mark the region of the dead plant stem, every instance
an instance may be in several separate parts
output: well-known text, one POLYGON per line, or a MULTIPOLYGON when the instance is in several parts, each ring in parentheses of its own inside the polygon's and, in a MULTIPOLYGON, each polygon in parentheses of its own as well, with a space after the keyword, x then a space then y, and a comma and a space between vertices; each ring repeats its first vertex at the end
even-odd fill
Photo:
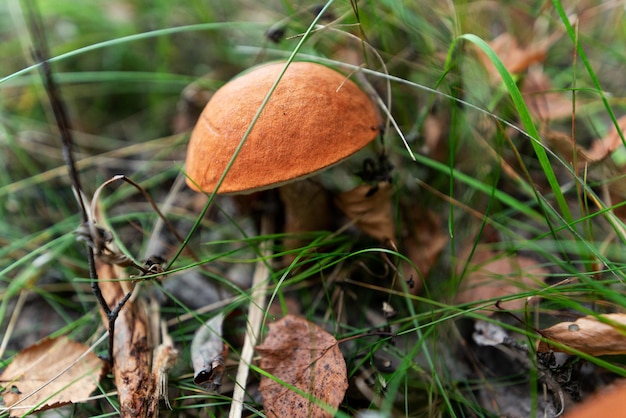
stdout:
MULTIPOLYGON (((73 138, 71 124, 59 89, 53 75, 49 60, 50 55, 45 36, 43 23, 36 2, 33 0, 26 3, 29 29, 32 38, 33 50, 33 57, 39 65, 40 74, 60 133, 63 159, 67 168, 72 188, 76 196, 81 218, 81 225, 88 223, 90 219, 85 202, 82 195, 82 188, 73 153, 73 138)), ((98 277, 96 269, 95 255, 93 249, 87 244, 87 258, 92 290, 98 302, 109 319, 109 330, 111 341, 113 337, 115 320, 125 300, 113 309, 109 307, 104 298, 98 283, 98 277)), ((109 357, 112 358, 113 348, 109 345, 109 357)))
MULTIPOLYGON (((266 295, 270 270, 267 263, 267 259, 271 254, 272 240, 261 243, 260 248, 261 258, 256 265, 251 288, 251 301, 249 307, 248 314, 247 329, 238 367, 229 418, 239 418, 242 416, 243 404, 246 388, 246 384, 254 352, 254 348, 257 344, 260 336, 261 325, 264 317, 266 301, 266 295)), ((261 220, 260 235, 266 235, 272 232, 273 228, 272 226, 271 215, 264 214, 261 220)))

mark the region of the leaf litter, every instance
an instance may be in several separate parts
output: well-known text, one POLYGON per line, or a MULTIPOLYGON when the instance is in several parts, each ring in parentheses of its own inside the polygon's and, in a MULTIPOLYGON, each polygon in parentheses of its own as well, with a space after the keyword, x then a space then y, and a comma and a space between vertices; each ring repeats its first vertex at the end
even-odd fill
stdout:
MULTIPOLYGON (((470 264, 469 272, 461 284, 460 290, 456 297, 457 303, 477 303, 487 300, 496 300, 522 292, 540 288, 544 286, 544 279, 549 273, 538 261, 528 257, 502 254, 487 248, 479 247, 474 254, 470 264)), ((500 308, 510 310, 520 310, 525 308, 526 298, 519 298, 499 303, 500 308)), ((484 314, 490 311, 485 309, 484 314)))
MULTIPOLYGON (((512 287, 509 287, 503 283, 506 277, 517 278, 517 273, 525 271, 527 266, 529 270, 541 269, 538 263, 531 259, 513 256, 501 258, 502 254, 498 254, 494 252, 487 252, 481 256, 486 256, 488 261, 479 264, 474 257, 474 267, 478 267, 478 271, 471 274, 466 282, 472 288, 469 292, 470 301, 477 301, 502 297, 525 290, 534 288, 537 284, 541 284, 541 279, 526 283, 523 276, 519 281, 513 280, 512 287), (486 285, 487 275, 490 285, 486 285), (479 294, 484 290, 487 294, 479 294)), ((609 327, 614 331, 606 330, 601 326, 609 325, 603 321, 599 321, 595 318, 590 317, 578 319, 579 321, 560 324, 542 331, 553 340, 575 347, 571 344, 580 344, 585 346, 594 340, 602 330, 604 336, 611 335, 604 339, 604 347, 600 350, 592 351, 593 355, 599 355, 611 345, 616 343, 619 348, 610 350, 620 350, 623 342, 620 338, 620 327, 609 327), (585 332, 580 332, 582 327, 585 332), (569 341, 567 337, 573 337, 569 341), (589 327, 586 322, 590 321, 589 327)), ((527 70, 529 66, 542 62, 547 52, 547 44, 543 42, 536 43, 526 47, 519 47, 515 38, 505 34, 490 44, 498 54, 502 56, 506 66, 511 72, 520 73, 527 70)), ((359 200, 352 206, 356 214, 353 218, 348 214, 353 220, 366 220, 360 226, 369 234, 376 237, 379 233, 381 242, 394 235, 393 217, 387 215, 387 211, 385 207, 390 201, 381 199, 382 205, 371 204, 373 200, 366 202, 373 205, 371 209, 363 205, 364 200, 359 200), (380 228, 388 222, 390 227, 380 228), (369 212, 365 217, 362 212, 369 212)), ((207 351, 199 354, 200 364, 196 369, 194 362, 194 376, 198 378, 210 373, 217 368, 214 362, 221 354, 218 350, 221 342, 209 336, 207 340, 201 338, 201 345, 206 344, 211 348, 207 351)), ((545 108, 537 107, 537 111, 531 112, 536 118, 555 119, 567 116, 571 106, 564 94, 557 106, 549 106, 545 108)), ((318 348, 313 349, 311 345, 303 350, 320 355, 314 359, 312 354, 307 365, 297 364, 296 371, 309 368, 311 363, 317 364, 322 358, 326 356, 325 351, 337 348, 337 342, 332 338, 333 343, 324 349, 318 348)), ((579 157, 586 161, 595 162, 601 158, 605 158, 607 154, 602 150, 595 152, 592 145, 592 149, 587 150, 580 148, 579 157)), ((290 382, 278 376, 276 369, 284 368, 288 370, 293 368, 282 364, 284 360, 276 354, 275 363, 266 364, 267 369, 278 378, 286 382, 290 382)), ((484 345, 497 345, 502 343, 502 334, 490 333, 488 339, 483 340, 484 345)), ((421 246, 410 242, 404 242, 405 248, 414 249, 416 256, 409 257, 413 260, 419 255, 421 246)), ((549 105, 557 104, 555 95, 547 99, 550 93, 546 93, 544 97, 539 98, 540 105, 547 101, 549 105)), ((260 353, 272 338, 279 338, 270 334, 267 341, 258 347, 260 353)), ((572 148, 574 141, 566 137, 563 144, 568 148, 572 148)), ((278 384, 278 388, 299 395, 286 385, 278 384)), ((430 267, 433 262, 430 257, 424 257, 426 266, 430 267)), ((365 193, 365 197, 369 197, 371 189, 367 190, 365 186, 360 191, 365 193)), ((267 350, 272 351, 276 347, 266 348, 264 358, 271 358, 267 350)), ((278 408, 273 403, 265 409, 272 411, 278 408)), ((282 339, 290 330, 280 329, 282 339)), ((521 305, 513 306, 505 306, 510 309, 521 308, 521 305)), ((302 319, 308 328, 315 326, 302 319)), ((499 74, 493 74, 494 82, 498 80, 499 74)), ((552 90, 550 86, 540 89, 544 91, 552 90)), ((426 276, 427 269, 420 269, 426 276)), ((271 324, 269 330, 272 331, 275 324, 271 324)), ((313 391, 301 390, 307 393, 316 393, 313 391)), ((293 342, 295 349, 301 348, 293 342)), ((528 94, 538 94, 534 90, 528 94)), ((441 239, 442 246, 447 242, 441 239)), ((265 398, 271 398, 271 396, 264 394, 265 398)), ((544 272, 535 275, 541 277, 544 272)), ((293 410, 289 410, 290 416, 292 416, 293 410)), ((435 128, 442 128, 439 123, 435 128)), ((619 137, 615 136, 614 139, 620 141, 619 137)), ((621 142, 614 142, 619 146, 621 142)), ((610 148, 608 153, 614 152, 610 148)), ((268 379, 272 382, 276 383, 273 379, 268 379)), ((266 391, 269 384, 265 384, 266 391)), ((438 249, 436 256, 441 251, 438 249)), ((192 346, 192 358, 194 355, 192 346)), ((555 140, 560 141, 560 137, 555 140)), ((606 144, 609 148, 611 144, 606 144)), ((432 246, 425 249, 434 248, 432 246)), ((519 302, 524 302, 520 298, 519 302)), ((294 382, 294 386, 299 387, 294 382)), ((310 385, 308 389, 315 385, 310 385)))
MULTIPOLYGON (((541 331, 541 335, 550 340, 587 354, 593 356, 626 354, 626 314, 616 313, 582 317, 573 322, 562 322, 541 331)), ((537 352, 553 351, 568 352, 565 348, 558 347, 547 341, 539 341, 537 345, 537 352)))
POLYGON ((322 328, 298 316, 289 315, 269 325, 269 332, 263 343, 256 347, 261 356, 260 367, 272 376, 262 376, 259 389, 263 397, 263 405, 268 416, 283 417, 329 417, 334 415, 331 411, 336 410, 343 400, 348 385, 346 364, 336 339, 322 328), (323 408, 320 403, 328 405, 323 408))
POLYGON ((65 336, 55 338, 48 338, 21 351, 4 371, 0 377, 0 387, 5 388, 1 393, 12 416, 20 417, 30 413, 58 407, 72 403, 82 402, 95 390, 104 371, 104 362, 93 352, 89 351, 89 346, 71 340, 65 336))
POLYGON ((367 184, 360 185, 349 191, 341 193, 335 199, 338 207, 360 230, 369 235, 384 243, 388 241, 395 241, 395 228, 391 203, 391 198, 393 191, 393 187, 387 182, 381 182, 373 187, 367 184))

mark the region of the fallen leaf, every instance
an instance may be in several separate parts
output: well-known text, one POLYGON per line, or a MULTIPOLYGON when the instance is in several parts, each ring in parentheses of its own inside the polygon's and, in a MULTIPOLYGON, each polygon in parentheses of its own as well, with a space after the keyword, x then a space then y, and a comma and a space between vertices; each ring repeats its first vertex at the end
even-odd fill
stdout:
POLYGON ((262 375, 259 389, 262 395, 265 412, 268 416, 283 417, 330 417, 335 415, 326 409, 336 410, 342 401, 348 386, 346 364, 335 338, 320 327, 300 317, 288 315, 282 319, 269 325, 270 331, 262 344, 256 347, 261 356, 260 367, 281 381, 262 375), (294 386, 310 396, 303 396, 280 381, 294 386), (327 409, 321 407, 309 398, 311 398, 328 405, 327 409))
MULTIPOLYGON (((588 152, 598 159, 603 159, 619 148, 623 146, 621 138, 615 125, 612 125, 610 130, 604 138, 594 140, 588 152)), ((626 116, 622 116, 617 121, 620 132, 626 132, 626 116)))
POLYGON ((194 383, 202 386, 211 391, 217 391, 221 385, 221 381, 225 372, 224 358, 227 348, 222 339, 222 325, 224 317, 223 313, 219 313, 209 320, 198 329, 193 338, 190 351, 194 373, 194 383))
MULTIPOLYGON (((508 71, 513 74, 522 73, 532 64, 544 61, 549 47, 554 40, 549 38, 524 47, 521 47, 516 39, 511 35, 505 32, 490 42, 489 43, 493 50, 498 56, 508 71)), ((487 56, 481 52, 479 56, 489 73, 491 80, 495 83, 500 81, 500 76, 498 72, 487 56)))
MULTIPOLYGON (((549 121, 572 117, 574 110, 573 102, 571 93, 556 91, 548 77, 542 70, 530 70, 524 79, 521 87, 521 91, 529 111, 537 119, 543 121, 549 121)), ((577 108, 580 109, 584 103, 581 99, 577 99, 577 108)))
MULTIPOLYGON (((543 337, 559 343, 592 356, 626 354, 626 314, 603 314, 596 317, 592 316, 581 317, 574 322, 562 322, 539 332, 543 337)), ((552 346, 548 341, 538 341, 537 348, 538 352, 556 351, 567 352, 567 350, 552 346)))
MULTIPOLYGON (((626 170, 622 156, 625 152, 617 129, 613 125, 607 135, 603 138, 593 140, 589 148, 585 148, 577 144, 573 138, 567 134, 556 132, 546 132, 542 136, 547 145, 566 161, 570 163, 574 161, 574 151, 576 154, 579 170, 585 170, 585 177, 593 181, 602 183, 606 186, 610 200, 603 203, 610 207, 626 200, 626 184, 622 180, 626 170), (606 158, 610 156, 614 158, 606 158)), ((626 207, 618 205, 612 209, 615 215, 622 220, 626 219, 626 207)), ((617 120, 620 131, 626 132, 626 115, 617 120)))
POLYGON ((103 372, 103 362, 94 352, 87 352, 89 347, 63 336, 55 339, 46 339, 21 351, 0 376, 0 386, 4 388, 2 394, 5 404, 11 409, 11 416, 20 417, 28 413, 59 407, 68 404, 84 401, 96 388, 103 372))
POLYGON ((336 203, 339 208, 359 229, 382 242, 390 240, 395 242, 395 229, 392 212, 391 199, 393 189, 390 183, 385 181, 373 187, 370 185, 362 184, 349 191, 341 193, 336 197, 336 203))
MULTIPOLYGON (((549 273, 535 260, 528 257, 503 255, 489 249, 479 248, 475 253, 471 261, 468 274, 461 284, 460 291, 455 298, 457 303, 470 303, 493 299, 498 299, 541 287, 544 283, 544 277, 549 273)), ((526 303, 526 299, 522 298, 500 303, 501 308, 509 310, 516 310, 523 309, 526 303)))
POLYGON ((423 147, 420 151, 436 161, 444 162, 449 156, 449 130, 450 124, 448 120, 449 116, 443 112, 434 109, 427 115, 422 128, 423 147))
POLYGON ((411 294, 417 294, 422 288, 423 284, 420 279, 427 276, 437 261, 446 244, 449 242, 449 238, 441 228, 441 220, 434 212, 429 210, 412 207, 403 209, 403 224, 405 225, 406 235, 402 238, 403 254, 407 256, 419 271, 421 277, 415 277, 414 267, 406 263, 401 263, 405 278, 413 277, 414 286, 408 288, 411 294))
POLYGON ((608 192, 609 192, 610 201, 604 202, 609 206, 613 206, 612 211, 623 223, 626 219, 626 206, 621 204, 626 200, 626 184, 623 180, 626 175, 626 165, 621 167, 615 167, 614 164, 612 169, 611 164, 606 164, 605 170, 603 174, 602 178, 606 179, 608 192))
MULTIPOLYGON (((557 132, 545 132, 543 136, 549 146, 553 149, 568 162, 574 161, 574 150, 576 153, 576 157, 579 162, 594 163, 604 160, 615 151, 622 146, 621 139, 615 126, 612 126, 609 132, 604 138, 596 139, 592 142, 591 148, 586 149, 576 143, 572 137, 566 134, 557 132)), ((626 116, 623 116, 617 120, 621 132, 626 131, 626 116)))
POLYGON ((572 137, 564 133, 553 131, 543 133, 543 138, 546 144, 566 161, 571 164, 574 160, 574 152, 576 155, 576 161, 584 164, 579 164, 582 168, 586 165, 583 163, 591 163, 599 161, 603 157, 598 155, 594 155, 584 148, 576 143, 572 137))

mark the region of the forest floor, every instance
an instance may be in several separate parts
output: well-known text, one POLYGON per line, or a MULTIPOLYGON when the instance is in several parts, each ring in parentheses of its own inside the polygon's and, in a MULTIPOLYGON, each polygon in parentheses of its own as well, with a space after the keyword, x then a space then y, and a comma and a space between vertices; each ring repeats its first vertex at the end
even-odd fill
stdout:
MULTIPOLYGON (((470 2, 332 1, 313 6, 287 1, 205 1, 173 6, 170 1, 9 2, 0 6, 0 110, 0 411, 0 416, 186 416, 553 417, 596 406, 591 415, 608 416, 600 396, 624 388, 626 341, 625 245, 626 101, 625 11, 621 2, 470 2), (368 145, 337 165, 289 186, 237 195, 194 192, 200 181, 186 172, 190 136, 202 111, 217 90, 240 73, 267 62, 292 60, 318 63, 337 70, 346 81, 336 91, 355 83, 381 116, 368 145)), ((360 121, 347 102, 337 105, 323 97, 306 98, 290 86, 281 109, 295 115, 263 136, 287 146, 266 145, 245 160, 253 178, 275 178, 303 148, 314 162, 344 145, 343 137, 313 151, 330 125, 345 133, 360 121), (319 107, 325 116, 309 123, 319 107)), ((253 100, 262 101, 266 92, 253 83, 229 97, 237 103, 232 109, 219 102, 206 118, 225 113, 219 132, 232 130, 247 140, 246 128, 264 124, 238 111, 253 100)), ((211 153, 201 164, 227 163, 211 153)), ((307 91, 324 85, 318 78, 307 91)))

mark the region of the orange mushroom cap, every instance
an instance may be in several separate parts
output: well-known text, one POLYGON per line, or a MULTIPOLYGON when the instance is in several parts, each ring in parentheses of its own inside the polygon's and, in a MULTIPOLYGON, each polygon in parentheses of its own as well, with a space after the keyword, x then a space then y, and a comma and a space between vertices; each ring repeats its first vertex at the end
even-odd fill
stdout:
MULTIPOLYGON (((379 130, 379 115, 371 100, 358 86, 344 75, 323 65, 307 62, 294 62, 288 68, 265 107, 219 189, 219 193, 247 193, 274 187, 309 176, 336 164, 363 148, 377 137, 379 130)), ((186 165, 188 186, 197 191, 213 192, 257 111, 285 64, 281 62, 260 66, 232 80, 217 90, 203 111, 192 133, 188 149, 186 165)))

